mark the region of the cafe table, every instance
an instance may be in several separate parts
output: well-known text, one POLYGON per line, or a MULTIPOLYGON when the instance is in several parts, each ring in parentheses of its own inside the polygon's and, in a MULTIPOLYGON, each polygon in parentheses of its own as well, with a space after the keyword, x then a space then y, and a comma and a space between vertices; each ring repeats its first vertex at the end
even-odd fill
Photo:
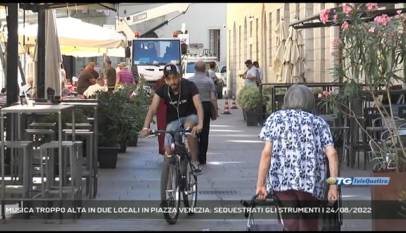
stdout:
MULTIPOLYGON (((20 122, 22 114, 51 114, 55 113, 58 114, 58 148, 59 166, 59 170, 62 171, 63 170, 62 157, 62 111, 70 111, 72 115, 72 141, 75 141, 75 124, 74 105, 64 104, 35 104, 33 105, 15 105, 7 107, 1 109, 0 131, 4 133, 4 114, 17 114, 17 118, 18 128, 20 128, 21 122, 20 122)), ((4 174, 5 169, 4 150, 5 139, 3 133, 0 134, 2 144, 1 145, 1 160, 2 178, 3 176, 2 183, 3 187, 5 187, 4 174)), ((60 171, 59 175, 59 188, 60 200, 63 196, 62 190, 63 180, 63 174, 60 171)), ((21 140, 21 129, 18 130, 17 140, 14 137, 10 138, 11 142, 17 141, 21 140)))

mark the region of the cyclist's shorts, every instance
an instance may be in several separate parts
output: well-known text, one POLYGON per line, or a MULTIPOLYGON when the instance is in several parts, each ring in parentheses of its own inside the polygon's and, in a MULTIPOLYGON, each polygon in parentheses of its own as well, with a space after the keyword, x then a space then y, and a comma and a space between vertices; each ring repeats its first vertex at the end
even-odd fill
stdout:
MULTIPOLYGON (((194 125, 197 125, 198 123, 198 118, 196 114, 191 114, 191 115, 184 117, 182 117, 178 120, 171 121, 169 124, 167 124, 166 130, 168 131, 172 131, 181 129, 181 126, 185 124, 186 122, 190 122, 194 125)), ((170 145, 172 141, 171 135, 170 134, 166 134, 165 137, 165 145, 170 145)), ((182 140, 180 135, 176 135, 180 138, 175 139, 178 141, 180 141, 182 140)))

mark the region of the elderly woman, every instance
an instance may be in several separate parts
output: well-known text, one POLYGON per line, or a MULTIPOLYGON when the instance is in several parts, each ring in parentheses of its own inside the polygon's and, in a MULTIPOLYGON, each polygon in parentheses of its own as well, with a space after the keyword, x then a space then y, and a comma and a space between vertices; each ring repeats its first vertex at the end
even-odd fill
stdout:
MULTIPOLYGON (((278 202, 283 207, 314 207, 319 206, 325 198, 327 184, 326 175, 328 168, 332 178, 338 175, 338 160, 329 126, 322 118, 312 114, 315 106, 314 96, 311 90, 303 85, 292 85, 284 96, 284 108, 271 114, 267 120, 259 135, 261 139, 266 141, 262 153, 259 165, 257 188, 256 193, 259 199, 265 199, 270 191, 278 202)), ((282 214, 285 230, 311 230, 318 231, 318 215, 301 213, 292 218, 282 214)), ((338 193, 336 185, 330 185, 328 189, 328 201, 333 204, 337 199, 338 193)))

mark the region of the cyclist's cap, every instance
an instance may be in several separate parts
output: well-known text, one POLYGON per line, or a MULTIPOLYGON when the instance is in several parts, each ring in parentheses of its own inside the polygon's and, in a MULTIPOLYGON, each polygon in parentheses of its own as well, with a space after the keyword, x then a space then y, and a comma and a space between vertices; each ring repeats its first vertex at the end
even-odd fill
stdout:
POLYGON ((176 65, 172 64, 169 64, 165 65, 165 66, 163 71, 165 76, 173 75, 177 75, 179 74, 178 67, 177 69, 176 65))

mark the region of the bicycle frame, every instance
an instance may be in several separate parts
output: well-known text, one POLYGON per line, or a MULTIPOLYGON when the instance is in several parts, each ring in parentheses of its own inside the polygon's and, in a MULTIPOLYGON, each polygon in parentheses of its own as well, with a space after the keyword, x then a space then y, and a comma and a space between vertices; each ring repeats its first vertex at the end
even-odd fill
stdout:
POLYGON ((174 216, 172 215, 164 214, 166 221, 170 224, 175 224, 179 214, 178 209, 180 205, 180 196, 183 195, 183 201, 186 207, 194 207, 197 197, 195 196, 191 196, 193 198, 191 204, 188 198, 190 195, 197 195, 197 178, 192 174, 194 177, 188 179, 190 171, 187 168, 192 168, 190 156, 185 144, 186 136, 190 134, 190 130, 181 129, 181 130, 172 131, 158 130, 154 130, 151 134, 158 135, 162 133, 167 133, 171 135, 171 148, 174 152, 172 156, 175 161, 167 161, 169 164, 163 166, 169 166, 163 168, 161 176, 161 199, 167 204, 168 199, 177 211, 174 216), (190 181, 194 181, 193 185, 192 192, 189 192, 190 181), (168 191, 168 183, 175 181, 170 185, 172 186, 168 191), (182 138, 181 141, 176 140, 180 134, 182 138), (175 195, 175 200, 172 199, 175 195), (175 171, 175 174, 171 173, 175 171), (174 191, 174 195, 171 195, 174 191))

